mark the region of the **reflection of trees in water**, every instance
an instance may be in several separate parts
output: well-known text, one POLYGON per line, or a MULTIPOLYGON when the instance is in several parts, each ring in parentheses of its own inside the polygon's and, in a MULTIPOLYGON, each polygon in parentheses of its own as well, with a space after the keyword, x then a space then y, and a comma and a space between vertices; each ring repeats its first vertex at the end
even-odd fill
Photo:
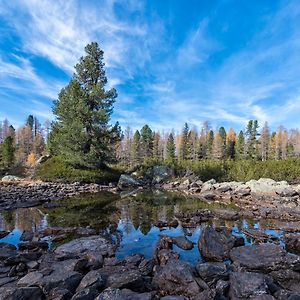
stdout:
POLYGON ((45 220, 45 215, 43 215, 39 209, 35 208, 27 208, 23 209, 17 209, 13 211, 6 211, 0 214, 0 223, 1 229, 10 231, 16 228, 22 230, 35 231, 47 225, 46 218, 45 220))

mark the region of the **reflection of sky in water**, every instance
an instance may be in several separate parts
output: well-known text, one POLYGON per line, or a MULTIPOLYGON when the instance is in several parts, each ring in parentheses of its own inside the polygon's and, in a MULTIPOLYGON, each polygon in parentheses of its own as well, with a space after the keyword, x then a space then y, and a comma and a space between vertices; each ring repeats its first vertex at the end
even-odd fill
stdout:
POLYGON ((174 245, 173 250, 179 253, 181 258, 192 263, 198 262, 201 258, 198 250, 197 243, 201 231, 200 226, 194 229, 185 229, 180 226, 176 228, 167 228, 161 231, 158 227, 152 226, 149 232, 145 236, 140 229, 135 229, 131 222, 120 220, 118 226, 118 230, 120 230, 123 234, 122 240, 116 254, 117 258, 123 258, 127 255, 136 253, 140 253, 144 254, 146 258, 152 258, 154 251, 156 242, 161 234, 171 236, 171 237, 183 235, 188 232, 192 233, 192 235, 187 237, 190 240, 195 243, 195 244, 192 250, 183 250, 178 247, 174 245), (131 227, 129 232, 128 227, 131 227))
MULTIPOLYGON (((175 198, 168 197, 161 193, 146 193, 148 198, 139 198, 135 197, 115 202, 121 214, 114 214, 114 211, 104 210, 112 224, 117 224, 118 231, 122 232, 122 240, 116 254, 117 258, 123 258, 128 255, 135 253, 142 253, 148 258, 152 257, 156 242, 161 234, 172 236, 181 236, 189 233, 192 234, 186 237, 193 242, 194 246, 192 250, 183 250, 174 245, 173 250, 179 253, 182 259, 190 262, 194 264, 201 260, 197 244, 202 229, 205 224, 201 224, 195 228, 184 228, 180 225, 176 228, 166 228, 162 230, 152 225, 158 220, 169 222, 174 219, 174 214, 183 210, 186 204, 189 209, 206 208, 206 204, 195 200, 187 199, 183 196, 175 198)), ((25 230, 37 231, 48 226, 48 215, 44 214, 37 208, 29 208, 25 209, 18 209, 14 211, 0 213, 0 230, 12 231, 11 233, 0 241, 17 245, 20 241, 20 237, 24 229, 25 230)), ((228 221, 215 219, 211 222, 217 226, 226 226, 232 229, 232 234, 238 236, 243 236, 247 246, 252 243, 252 239, 245 236, 242 232, 243 229, 259 229, 268 234, 279 238, 281 246, 283 245, 284 231, 275 229, 288 224, 282 223, 280 226, 280 221, 262 220, 259 223, 252 220, 228 221)), ((103 214, 102 207, 95 206, 95 210, 90 204, 86 204, 89 210, 82 209, 73 211, 72 220, 77 221, 76 216, 84 215, 90 223, 103 214), (88 213, 92 211, 92 215, 88 213)), ((59 216, 62 220, 70 211, 66 205, 66 209, 59 216)), ((61 224, 51 224, 51 226, 65 226, 61 224)), ((101 194, 98 199, 101 200, 101 194)), ((51 211, 48 212, 50 217, 51 211)), ((92 202, 94 206, 96 202, 92 202)))

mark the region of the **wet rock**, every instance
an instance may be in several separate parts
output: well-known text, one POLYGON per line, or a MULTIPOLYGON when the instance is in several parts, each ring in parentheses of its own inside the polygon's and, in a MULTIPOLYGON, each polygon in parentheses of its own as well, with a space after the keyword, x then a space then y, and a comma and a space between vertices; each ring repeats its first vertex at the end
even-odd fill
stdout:
POLYGON ((114 242, 107 238, 103 236, 90 236, 88 237, 84 237, 71 241, 56 248, 54 252, 58 255, 74 254, 81 255, 84 253, 87 253, 91 251, 96 251, 100 253, 104 256, 112 256, 114 253, 116 248, 116 244, 114 242))
POLYGON ((172 238, 165 235, 161 235, 158 240, 155 247, 154 255, 154 259, 158 264, 159 262, 159 258, 158 253, 159 255, 160 250, 164 249, 171 250, 173 247, 173 243, 172 238))
POLYGON ((146 173, 150 178, 153 185, 158 184, 159 184, 166 181, 168 179, 173 175, 172 169, 166 166, 153 166, 153 167, 147 170, 146 173))
POLYGON ((0 239, 1 239, 7 236, 10 232, 8 231, 0 231, 0 239))
POLYGON ((27 230, 23 231, 23 232, 20 238, 21 241, 32 241, 33 237, 34 237, 34 233, 32 231, 28 231, 27 230))
POLYGON ((153 283, 159 290, 162 295, 181 295, 191 297, 198 295, 202 291, 195 279, 191 266, 187 263, 177 260, 169 260, 165 267, 161 268, 161 270, 156 274, 153 279, 153 283))
POLYGON ((277 241, 278 239, 277 237, 270 235, 267 234, 262 231, 255 229, 244 229, 243 232, 245 235, 253 239, 255 243, 264 243, 270 241, 277 241))
POLYGON ((40 300, 44 299, 44 296, 40 288, 36 287, 26 287, 22 288, 8 287, 3 287, 1 288, 0 289, 0 300, 40 300))
POLYGON ((201 263, 197 264, 196 269, 200 277, 206 282, 216 281, 220 279, 228 279, 229 275, 229 273, 228 268, 226 264, 222 262, 208 262, 204 263, 201 263))
MULTIPOLYGON (((262 244, 249 246, 245 246, 239 247, 232 249, 230 253, 230 257, 233 262, 234 268, 238 270, 240 269, 244 269, 252 271, 257 271, 268 272, 279 269, 283 268, 288 267, 291 262, 288 259, 286 251, 279 246, 274 244, 269 243, 267 244, 262 244)), ((295 257, 296 261, 298 259, 295 257)))
POLYGON ((186 250, 191 250, 193 247, 193 242, 188 239, 184 236, 179 236, 177 237, 172 237, 172 240, 175 245, 180 248, 186 250))
POLYGON ((94 229, 92 228, 85 228, 81 227, 76 229, 76 234, 79 236, 87 236, 96 235, 97 233, 98 232, 94 229))
POLYGON ((280 270, 271 272, 270 274, 276 282, 280 284, 284 289, 287 289, 294 292, 299 292, 300 294, 300 273, 298 272, 293 271, 289 269, 285 269, 287 270, 280 270))
POLYGON ((47 250, 49 247, 48 243, 45 241, 33 241, 35 242, 20 243, 18 246, 20 251, 29 250, 37 250, 35 249, 47 250))
POLYGON ((11 250, 17 250, 17 247, 11 244, 7 243, 0 243, 0 248, 3 248, 11 250))
POLYGON ((296 251, 294 252, 300 253, 300 235, 298 234, 287 234, 284 239, 287 250, 292 251, 296 251))
POLYGON ((177 228, 179 224, 179 223, 177 219, 173 219, 172 221, 168 223, 169 228, 170 227, 177 228))
POLYGON ((144 255, 139 253, 135 253, 137 254, 131 254, 133 255, 126 256, 124 260, 126 265, 137 266, 139 265, 144 258, 144 255))
POLYGON ((98 269, 103 266, 104 259, 103 258, 102 253, 104 252, 100 251, 87 251, 85 254, 86 259, 88 260, 87 267, 88 268, 94 270, 98 269))
POLYGON ((122 174, 118 182, 118 187, 121 188, 125 188, 141 186, 141 182, 137 179, 130 175, 122 174))
POLYGON ((259 273, 241 272, 237 272, 230 275, 230 289, 229 291, 230 299, 247 299, 257 297, 268 293, 268 289, 264 275, 259 273))
POLYGON ((200 237, 198 242, 198 246, 201 256, 208 260, 217 261, 222 261, 229 257, 230 250, 234 247, 235 239, 231 234, 231 231, 227 228, 216 228, 216 229, 211 226, 206 226, 203 230, 200 237))
POLYGON ((170 296, 165 296, 160 298, 160 300, 185 300, 189 299, 183 296, 169 295, 170 296))

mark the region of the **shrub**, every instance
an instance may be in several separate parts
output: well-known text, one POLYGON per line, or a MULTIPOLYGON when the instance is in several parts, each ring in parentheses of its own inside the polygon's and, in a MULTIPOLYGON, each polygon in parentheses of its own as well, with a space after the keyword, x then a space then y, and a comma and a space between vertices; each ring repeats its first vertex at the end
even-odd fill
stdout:
POLYGON ((45 181, 53 181, 72 182, 95 183, 106 184, 110 182, 117 182, 120 176, 120 172, 117 168, 107 167, 102 169, 97 170, 81 169, 77 169, 67 164, 60 156, 55 156, 50 158, 40 165, 37 169, 36 178, 45 181))

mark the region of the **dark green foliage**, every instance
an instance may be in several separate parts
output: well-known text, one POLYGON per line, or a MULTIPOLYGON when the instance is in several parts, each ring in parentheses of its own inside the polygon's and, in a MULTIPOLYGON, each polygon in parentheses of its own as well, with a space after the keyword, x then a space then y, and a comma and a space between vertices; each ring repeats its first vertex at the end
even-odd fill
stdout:
POLYGON ((132 154, 132 164, 135 165, 139 164, 141 160, 140 155, 140 141, 141 137, 139 132, 140 131, 136 130, 133 137, 132 154))
POLYGON ((26 125, 30 127, 31 129, 32 130, 33 130, 34 120, 34 119, 33 115, 29 115, 26 122, 26 125))
POLYGON ((110 182, 117 182, 121 173, 121 171, 107 167, 97 170, 77 169, 71 166, 64 161, 64 159, 58 156, 56 156, 49 159, 39 166, 37 171, 36 178, 45 181, 52 181, 73 182, 96 183, 106 184, 110 182))
POLYGON ((12 167, 14 160, 15 151, 13 137, 11 136, 9 136, 5 138, 1 148, 2 156, 2 162, 4 167, 12 167))
POLYGON ((143 126, 140 133, 140 150, 141 158, 142 160, 146 158, 152 157, 153 153, 154 134, 153 133, 150 127, 147 124, 143 126))
POLYGON ((238 136, 235 149, 235 155, 236 159, 244 159, 245 157, 245 140, 243 131, 241 130, 238 136))
POLYGON ((109 125, 110 117, 113 109, 113 105, 117 96, 115 89, 105 90, 105 86, 107 82, 105 74, 103 59, 103 52, 99 47, 97 43, 91 43, 85 47, 86 56, 82 57, 79 62, 75 67, 75 73, 72 79, 66 87, 62 89, 59 95, 58 100, 54 102, 53 112, 57 117, 57 121, 53 123, 51 135, 49 136, 50 152, 61 155, 67 162, 76 167, 95 169, 102 167, 108 162, 113 161, 114 146, 120 138, 120 129, 118 125, 112 126, 109 125))
POLYGON ((257 129, 258 131, 259 126, 258 125, 258 121, 256 120, 250 120, 248 123, 246 133, 247 140, 246 147, 246 158, 249 159, 256 159, 258 156, 257 142, 256 138, 258 134, 257 129))
POLYGON ((226 131, 224 127, 220 127, 219 132, 220 136, 222 140, 222 157, 225 158, 226 158, 226 131))
POLYGON ((189 131, 189 127, 187 123, 185 123, 182 132, 181 141, 179 151, 179 158, 180 160, 184 160, 188 158, 188 149, 189 131))
POLYGON ((172 133, 170 133, 168 137, 167 143, 166 146, 166 160, 169 161, 173 162, 175 159, 175 148, 176 150, 175 144, 174 137, 172 133))

